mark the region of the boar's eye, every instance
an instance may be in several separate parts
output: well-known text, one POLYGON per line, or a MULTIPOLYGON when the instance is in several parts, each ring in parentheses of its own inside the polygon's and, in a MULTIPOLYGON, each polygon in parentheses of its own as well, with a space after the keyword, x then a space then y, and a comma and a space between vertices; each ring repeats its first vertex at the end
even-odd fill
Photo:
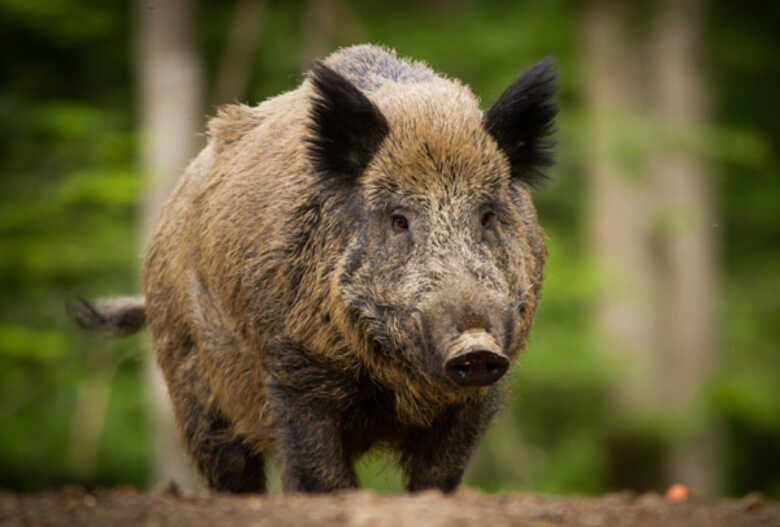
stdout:
POLYGON ((408 231, 409 227, 409 223, 407 218, 402 215, 392 215, 392 224, 393 230, 397 233, 408 231))
POLYGON ((486 228, 491 226, 495 224, 496 218, 496 214, 492 211, 487 211, 482 214, 481 221, 481 225, 486 228))

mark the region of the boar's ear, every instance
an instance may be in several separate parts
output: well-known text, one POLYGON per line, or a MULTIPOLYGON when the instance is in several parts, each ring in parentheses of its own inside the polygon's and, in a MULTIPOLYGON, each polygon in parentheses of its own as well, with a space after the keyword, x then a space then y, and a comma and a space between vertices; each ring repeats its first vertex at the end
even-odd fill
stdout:
POLYGON ((389 131, 389 126, 386 119, 379 109, 357 88, 343 76, 320 62, 315 62, 309 75, 316 94, 312 99, 309 128, 311 135, 307 138, 310 158, 317 170, 350 183, 363 172, 389 131))
POLYGON ((554 145, 550 138, 553 131, 553 122, 558 108, 552 100, 556 90, 556 75, 553 59, 547 58, 532 67, 510 85, 485 114, 483 122, 485 129, 496 141, 499 147, 508 157, 511 167, 512 179, 523 181, 534 187, 540 186, 546 179, 543 168, 553 164, 552 148, 554 145))

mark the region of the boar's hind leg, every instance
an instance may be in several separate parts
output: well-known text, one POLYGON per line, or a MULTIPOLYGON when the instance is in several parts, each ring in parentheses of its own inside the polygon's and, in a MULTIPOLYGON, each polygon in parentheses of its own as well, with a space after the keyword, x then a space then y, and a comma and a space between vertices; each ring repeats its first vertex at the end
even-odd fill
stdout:
POLYGON ((193 404, 187 417, 184 428, 187 443, 201 473, 206 479, 210 488, 218 491, 238 493, 255 492, 261 493, 266 491, 266 485, 263 455, 254 452, 231 433, 228 422, 215 410, 206 411, 201 405, 193 404))
POLYGON ((408 491, 416 491, 435 487, 445 492, 452 492, 459 484, 470 457, 479 438, 497 409, 500 395, 497 388, 493 388, 487 399, 479 403, 472 403, 451 407, 428 429, 414 434, 406 440, 402 447, 401 462, 406 474, 408 491))

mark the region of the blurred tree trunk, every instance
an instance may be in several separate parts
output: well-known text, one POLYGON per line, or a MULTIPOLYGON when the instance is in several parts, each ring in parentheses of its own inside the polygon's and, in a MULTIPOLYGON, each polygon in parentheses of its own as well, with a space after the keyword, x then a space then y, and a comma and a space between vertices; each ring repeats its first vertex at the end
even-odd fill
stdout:
POLYGON ((644 154, 636 123, 642 108, 642 70, 641 51, 625 23, 624 3, 595 0, 589 3, 585 25, 587 83, 586 87, 592 128, 589 164, 591 181, 588 229, 590 251, 605 274, 606 282, 600 296, 596 316, 599 331, 627 368, 625 381, 619 386, 616 401, 619 411, 628 414, 653 411, 658 395, 654 365, 657 346, 654 308, 655 302, 654 263, 649 239, 651 231, 651 202, 648 198, 650 183, 642 171, 644 154))
POLYGON ((265 9, 266 0, 238 0, 235 7, 231 29, 216 79, 212 103, 217 106, 243 98, 249 83, 252 67, 252 63, 263 28, 263 17, 265 9))
POLYGON ((81 481, 89 481, 95 478, 97 471, 100 443, 111 393, 113 378, 123 358, 112 343, 109 342, 99 348, 87 353, 88 374, 79 388, 76 406, 71 422, 71 429, 67 460, 71 470, 81 481))
POLYGON ((303 11, 303 43, 301 49, 301 66, 303 71, 308 70, 312 60, 324 57, 334 49, 330 49, 335 45, 342 45, 352 42, 357 43, 365 40, 364 31, 359 19, 347 2, 340 0, 308 0, 303 11))
MULTIPOLYGON (((138 37, 138 70, 141 125, 143 141, 142 150, 142 167, 146 178, 141 217, 141 229, 144 245, 148 238, 159 214, 161 207, 177 179, 200 145, 198 134, 201 122, 202 76, 195 38, 196 24, 196 8, 194 0, 139 0, 138 37)), ((146 366, 148 395, 150 408, 152 439, 152 480, 156 483, 173 480, 183 488, 196 488, 200 483, 189 460, 185 455, 180 436, 175 423, 167 390, 156 362, 150 353, 146 366)))
MULTIPOLYGON (((693 133, 700 132, 706 111, 707 95, 699 72, 698 47, 700 15, 694 3, 669 1, 656 4, 648 40, 638 25, 631 26, 628 3, 597 0, 589 2, 585 29, 588 83, 587 93, 592 121, 590 176, 589 245, 606 278, 596 311, 598 330, 626 368, 615 395, 618 414, 629 423, 660 417, 677 417, 677 424, 694 427, 684 418, 694 411, 702 387, 713 371, 714 342, 712 313, 714 274, 712 226, 712 195, 702 162, 691 148, 693 133)), ((716 486, 715 459, 712 455, 712 437, 694 433, 689 440, 675 441, 668 456, 661 454, 656 464, 661 481, 643 481, 650 485, 682 480, 698 494, 711 494, 716 486)), ((637 449, 621 463, 635 463, 642 455, 637 449)))
MULTIPOLYGON (((706 123, 709 98, 701 70, 701 7, 696 0, 668 1, 662 3, 651 39, 651 66, 653 74, 653 111, 663 128, 664 145, 654 152, 649 164, 659 209, 656 216, 660 271, 660 329, 665 345, 657 350, 662 373, 659 379, 664 403, 674 415, 683 418, 700 403, 702 388, 714 372, 715 343, 713 316, 715 274, 713 224, 713 198, 708 169, 691 139, 706 123)), ((718 488, 714 452, 717 434, 712 431, 694 430, 693 435, 680 442, 672 452, 670 467, 672 477, 687 484, 699 494, 713 494, 718 488)))

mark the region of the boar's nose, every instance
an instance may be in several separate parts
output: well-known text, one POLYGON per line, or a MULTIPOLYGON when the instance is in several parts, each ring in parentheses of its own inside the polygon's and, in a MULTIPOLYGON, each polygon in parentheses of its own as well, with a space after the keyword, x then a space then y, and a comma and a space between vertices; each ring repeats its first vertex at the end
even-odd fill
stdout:
POLYGON ((509 367, 509 359, 502 353, 494 338, 483 330, 466 330, 450 347, 448 356, 444 366, 447 377, 457 384, 463 386, 484 386, 492 384, 502 377, 509 367))
POLYGON ((446 362, 445 366, 448 377, 459 385, 466 386, 484 386, 492 384, 502 377, 508 368, 509 362, 507 358, 490 350, 477 348, 450 359, 446 362))

